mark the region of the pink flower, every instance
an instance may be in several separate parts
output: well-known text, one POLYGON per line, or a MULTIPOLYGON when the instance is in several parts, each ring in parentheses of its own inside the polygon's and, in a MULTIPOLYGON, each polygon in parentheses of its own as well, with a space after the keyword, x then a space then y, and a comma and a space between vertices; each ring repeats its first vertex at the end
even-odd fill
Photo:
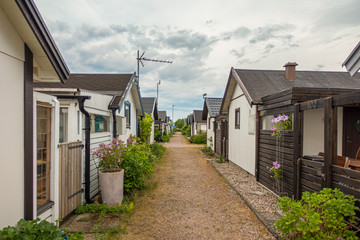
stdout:
POLYGON ((276 130, 276 127, 271 127, 272 132, 273 131, 276 130))
POLYGON ((278 169, 280 168, 280 163, 276 161, 274 162, 273 163, 273 168, 278 169))

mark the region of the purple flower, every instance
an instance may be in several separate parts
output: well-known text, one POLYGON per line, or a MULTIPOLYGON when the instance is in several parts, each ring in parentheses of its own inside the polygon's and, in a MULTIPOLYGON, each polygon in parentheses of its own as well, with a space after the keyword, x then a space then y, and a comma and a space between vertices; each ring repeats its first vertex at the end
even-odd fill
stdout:
POLYGON ((273 131, 276 130, 276 127, 271 127, 272 132, 273 131))
POLYGON ((278 169, 280 168, 280 163, 276 161, 274 162, 273 163, 273 168, 278 169))

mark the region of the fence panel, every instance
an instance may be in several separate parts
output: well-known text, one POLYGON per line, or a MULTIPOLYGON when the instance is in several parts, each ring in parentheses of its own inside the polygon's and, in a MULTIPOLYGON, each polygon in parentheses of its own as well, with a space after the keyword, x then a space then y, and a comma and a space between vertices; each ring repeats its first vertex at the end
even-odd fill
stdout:
POLYGON ((82 173, 81 169, 82 157, 82 150, 83 146, 81 142, 77 141, 78 142, 73 142, 63 143, 59 144, 59 159, 60 163, 59 186, 59 196, 60 200, 59 209, 59 217, 64 218, 74 210, 81 204, 81 193, 83 192, 81 180, 82 173))

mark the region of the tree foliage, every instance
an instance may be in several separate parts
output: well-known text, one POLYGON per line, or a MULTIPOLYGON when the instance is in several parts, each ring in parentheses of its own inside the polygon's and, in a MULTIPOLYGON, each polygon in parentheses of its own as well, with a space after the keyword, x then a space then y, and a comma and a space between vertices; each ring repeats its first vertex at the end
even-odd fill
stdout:
POLYGON ((151 118, 151 115, 147 113, 145 113, 145 117, 142 118, 140 125, 140 137, 142 142, 150 143, 150 139, 152 128, 152 127, 154 120, 152 116, 151 118))

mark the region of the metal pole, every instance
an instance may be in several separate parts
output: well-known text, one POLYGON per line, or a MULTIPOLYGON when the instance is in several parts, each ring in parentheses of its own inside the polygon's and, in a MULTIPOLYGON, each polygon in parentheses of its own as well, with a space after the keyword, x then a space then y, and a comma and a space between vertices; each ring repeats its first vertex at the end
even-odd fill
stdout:
POLYGON ((174 123, 174 106, 176 105, 172 105, 172 120, 174 123))
POLYGON ((159 86, 161 83, 160 79, 157 83, 157 99, 156 100, 158 104, 159 89, 159 86))
POLYGON ((139 61, 140 63, 139 54, 139 50, 137 50, 137 81, 136 79, 138 86, 139 84, 139 61))

